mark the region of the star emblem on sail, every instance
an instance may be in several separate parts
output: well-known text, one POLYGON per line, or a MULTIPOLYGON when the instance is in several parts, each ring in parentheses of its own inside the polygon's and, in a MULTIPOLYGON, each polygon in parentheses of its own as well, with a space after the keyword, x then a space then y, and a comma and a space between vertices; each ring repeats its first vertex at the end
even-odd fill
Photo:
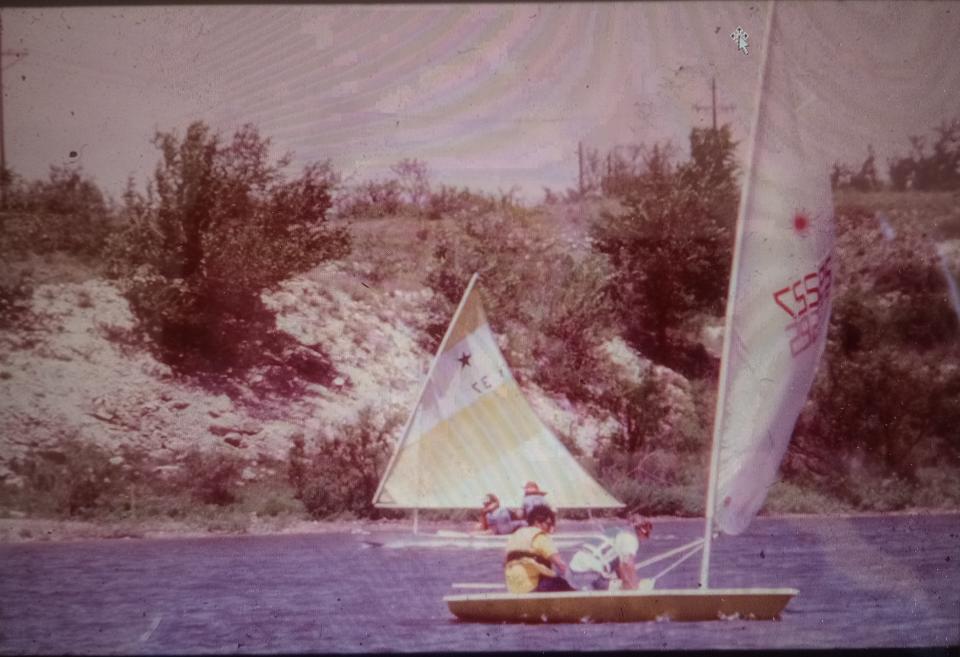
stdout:
POLYGON ((533 480, 549 493, 547 500, 556 508, 615 508, 623 506, 582 468, 554 434, 537 417, 523 395, 498 346, 481 303, 474 274, 446 333, 373 500, 376 506, 399 508, 476 508, 485 494, 495 492, 504 506, 519 507, 525 482, 533 480))
POLYGON ((716 413, 708 508, 715 529, 731 535, 742 532, 763 505, 769 488, 774 484, 797 419, 809 393, 825 345, 830 306, 831 259, 834 247, 832 194, 826 164, 816 159, 812 151, 816 138, 796 111, 798 95, 794 86, 795 72, 789 69, 802 60, 791 35, 782 29, 771 9, 743 193, 738 218, 716 413))

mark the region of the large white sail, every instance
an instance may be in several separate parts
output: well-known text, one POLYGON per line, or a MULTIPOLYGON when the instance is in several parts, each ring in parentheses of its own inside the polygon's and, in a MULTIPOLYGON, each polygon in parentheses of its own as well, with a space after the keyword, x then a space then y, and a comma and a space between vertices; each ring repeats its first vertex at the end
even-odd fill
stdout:
POLYGON ((785 49, 786 45, 775 16, 771 15, 751 148, 737 229, 715 429, 715 473, 713 494, 708 497, 716 529, 732 535, 744 530, 763 504, 769 488, 774 483, 800 411, 805 402, 824 348, 830 309, 834 240, 832 199, 826 167, 812 156, 811 135, 804 132, 785 49))
POLYGON ((403 508, 476 508, 486 493, 495 493, 506 507, 519 507, 525 482, 533 480, 547 493, 546 499, 555 508, 615 508, 623 505, 611 496, 577 463, 570 453, 534 413, 523 396, 502 355, 488 323, 473 278, 437 355, 412 418, 384 475, 374 500, 375 506, 403 508))

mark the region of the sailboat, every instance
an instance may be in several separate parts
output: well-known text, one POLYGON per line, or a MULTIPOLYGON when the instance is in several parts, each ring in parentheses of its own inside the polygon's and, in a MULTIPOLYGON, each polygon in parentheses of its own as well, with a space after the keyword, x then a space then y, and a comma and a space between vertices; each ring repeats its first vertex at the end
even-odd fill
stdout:
MULTIPOLYGON (((458 546, 503 548, 507 537, 446 531, 429 534, 418 534, 419 509, 479 509, 485 494, 495 493, 505 508, 520 508, 524 483, 534 481, 547 493, 546 500, 554 509, 610 509, 624 507, 583 468, 550 429, 541 422, 524 397, 500 349, 486 317, 477 288, 478 274, 472 276, 427 374, 414 407, 379 484, 372 503, 379 508, 414 509, 414 536, 394 539, 390 546, 458 546)), ((579 543, 591 533, 560 535, 558 543, 579 543)))
POLYGON ((680 621, 702 621, 734 616, 745 619, 775 619, 798 592, 795 588, 712 588, 709 581, 711 549, 715 534, 735 535, 743 532, 763 505, 768 488, 773 484, 799 414, 810 389, 824 349, 829 315, 834 237, 831 190, 826 175, 805 154, 790 78, 784 72, 782 53, 770 49, 780 37, 772 6, 767 25, 744 191, 739 205, 711 451, 703 538, 637 565, 642 566, 680 555, 661 575, 698 552, 702 555, 698 587, 682 589, 513 594, 493 593, 445 596, 450 611, 461 620, 488 622, 525 622, 644 621, 665 618, 680 621))

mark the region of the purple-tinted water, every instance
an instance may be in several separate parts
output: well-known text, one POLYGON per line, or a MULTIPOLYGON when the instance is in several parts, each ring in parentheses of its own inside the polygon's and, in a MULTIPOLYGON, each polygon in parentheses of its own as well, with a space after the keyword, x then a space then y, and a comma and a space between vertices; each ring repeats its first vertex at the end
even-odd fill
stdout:
MULTIPOLYGON (((826 519, 759 519, 740 537, 724 537, 714 543, 710 586, 791 586, 801 590, 779 621, 721 621, 705 623, 647 623, 587 625, 487 625, 456 622, 442 601, 452 582, 499 582, 502 555, 495 550, 369 548, 355 534, 154 540, 121 540, 0 546, 0 653, 216 653, 607 649, 656 649, 943 646, 960 644, 960 515, 826 519)), ((703 522, 661 521, 643 550, 649 555, 697 538, 703 522)), ((658 588, 693 586, 700 564, 694 557, 659 581, 658 588)))

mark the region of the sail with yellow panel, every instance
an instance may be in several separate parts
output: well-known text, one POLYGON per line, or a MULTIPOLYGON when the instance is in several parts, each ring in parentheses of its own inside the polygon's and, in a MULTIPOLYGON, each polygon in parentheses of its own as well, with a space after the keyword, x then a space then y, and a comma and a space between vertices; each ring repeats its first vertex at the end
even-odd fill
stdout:
POLYGON ((542 423, 524 397, 501 352, 486 317, 476 286, 477 277, 474 273, 434 360, 418 399, 374 497, 375 506, 385 508, 426 509, 459 509, 480 507, 484 494, 495 493, 505 507, 520 507, 524 483, 534 481, 547 493, 546 500, 555 508, 617 508, 623 506, 586 472, 548 427, 542 423))

